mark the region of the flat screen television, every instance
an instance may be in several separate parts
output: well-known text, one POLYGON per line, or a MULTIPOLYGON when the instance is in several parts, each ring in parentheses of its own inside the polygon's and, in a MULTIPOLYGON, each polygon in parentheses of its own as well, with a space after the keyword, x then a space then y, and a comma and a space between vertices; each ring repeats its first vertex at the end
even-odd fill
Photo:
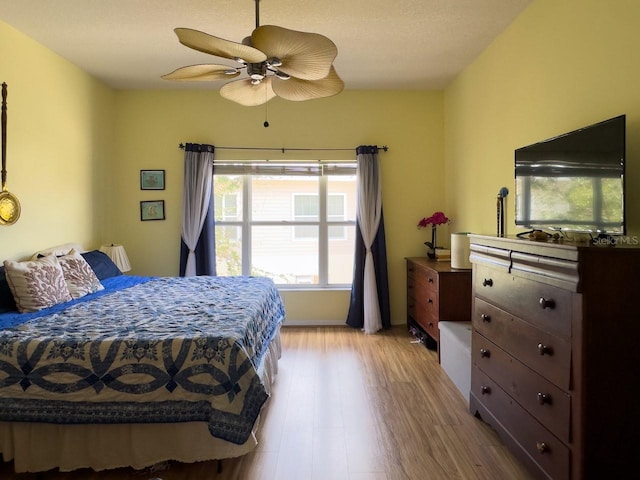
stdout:
POLYGON ((625 186, 626 116, 621 115, 610 119, 515 150, 515 199, 516 203, 515 222, 517 226, 533 229, 606 235, 626 235, 625 210, 625 186))

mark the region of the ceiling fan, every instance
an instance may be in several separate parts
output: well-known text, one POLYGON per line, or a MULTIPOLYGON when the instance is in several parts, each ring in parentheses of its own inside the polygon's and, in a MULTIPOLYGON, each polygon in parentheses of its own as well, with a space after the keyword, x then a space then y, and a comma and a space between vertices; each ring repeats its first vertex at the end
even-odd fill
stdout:
POLYGON ((202 64, 186 66, 162 76, 162 79, 184 81, 210 81, 223 80, 239 76, 246 69, 246 77, 226 83, 220 89, 221 96, 245 106, 254 106, 264 104, 276 96, 293 101, 301 101, 332 96, 344 90, 344 84, 332 64, 337 54, 337 48, 331 40, 319 34, 302 32, 271 25, 259 26, 259 0, 255 0, 256 29, 240 43, 213 36, 203 32, 187 28, 178 28, 174 30, 180 42, 187 47, 206 53, 238 62, 240 66, 236 67, 218 64, 202 64))

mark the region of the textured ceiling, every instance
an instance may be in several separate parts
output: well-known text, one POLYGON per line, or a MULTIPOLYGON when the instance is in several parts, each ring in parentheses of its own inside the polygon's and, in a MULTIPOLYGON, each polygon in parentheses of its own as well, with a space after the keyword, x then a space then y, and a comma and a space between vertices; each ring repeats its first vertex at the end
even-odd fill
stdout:
MULTIPOLYGON (((530 4, 530 0, 260 0, 260 25, 270 24, 307 32, 319 33, 328 37, 337 45, 339 52, 334 64, 347 89, 442 89, 467 66, 530 4)), ((255 28, 255 3, 251 0, 0 0, 0 20, 12 26, 113 87, 120 89, 156 89, 209 88, 223 83, 187 83, 162 80, 160 76, 184 65, 202 63, 235 63, 194 51, 179 44, 173 31, 174 27, 188 27, 230 40, 239 42, 255 28)))

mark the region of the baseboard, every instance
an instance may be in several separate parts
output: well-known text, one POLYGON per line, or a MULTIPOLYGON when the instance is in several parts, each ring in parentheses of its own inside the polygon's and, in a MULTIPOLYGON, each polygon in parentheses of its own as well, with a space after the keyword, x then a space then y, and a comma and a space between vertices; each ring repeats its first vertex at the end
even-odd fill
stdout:
MULTIPOLYGON (((284 327, 290 326, 293 327, 314 327, 337 326, 348 326, 345 320, 330 319, 324 320, 303 320, 289 319, 287 318, 282 325, 284 327)), ((405 326, 406 325, 403 321, 402 323, 392 323, 391 327, 405 326)))
POLYGON ((284 327, 291 326, 299 327, 302 326, 314 327, 329 326, 346 326, 346 320, 329 319, 327 320, 301 320, 289 319, 287 318, 283 324, 284 327))

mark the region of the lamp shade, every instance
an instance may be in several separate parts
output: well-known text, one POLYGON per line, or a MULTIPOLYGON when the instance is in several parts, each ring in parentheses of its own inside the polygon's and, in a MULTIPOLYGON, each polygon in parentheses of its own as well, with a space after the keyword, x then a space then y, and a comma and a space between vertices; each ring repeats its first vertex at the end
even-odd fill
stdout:
POLYGON ((107 245, 102 245, 99 250, 103 252, 111 259, 121 272, 126 272, 131 270, 131 266, 125 250, 123 245, 117 244, 111 244, 107 245))

